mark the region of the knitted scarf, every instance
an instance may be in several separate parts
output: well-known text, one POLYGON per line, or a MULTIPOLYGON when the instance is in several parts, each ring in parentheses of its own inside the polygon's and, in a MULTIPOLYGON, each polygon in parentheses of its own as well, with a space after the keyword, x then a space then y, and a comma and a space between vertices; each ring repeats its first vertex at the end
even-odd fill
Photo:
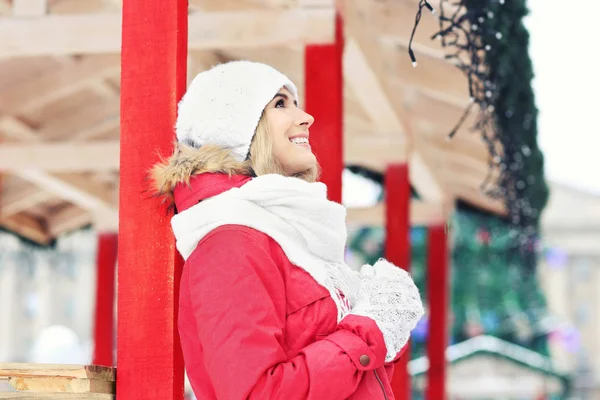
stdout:
POLYGON ((348 311, 356 297, 359 283, 358 274, 347 266, 344 260, 347 233, 345 221, 346 211, 343 206, 327 199, 325 185, 321 183, 309 183, 297 178, 272 174, 256 177, 241 187, 231 189, 223 193, 205 200, 174 216, 171 221, 176 240, 176 247, 186 261, 198 244, 209 232, 222 225, 233 224, 250 227, 264 233, 272 238, 280 245, 290 262, 308 272, 317 282, 328 290, 338 309, 338 322, 348 311))

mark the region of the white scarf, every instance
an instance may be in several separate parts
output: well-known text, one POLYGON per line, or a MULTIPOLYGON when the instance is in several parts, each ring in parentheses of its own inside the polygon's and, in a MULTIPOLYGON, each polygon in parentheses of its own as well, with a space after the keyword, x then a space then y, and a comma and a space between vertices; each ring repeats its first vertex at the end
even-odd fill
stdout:
POLYGON ((338 309, 338 322, 347 313, 356 296, 359 280, 357 273, 345 264, 344 258, 347 233, 345 221, 346 211, 342 205, 328 200, 326 194, 326 186, 321 183, 309 183, 300 179, 273 174, 256 177, 239 188, 233 188, 221 194, 205 200, 174 216, 171 221, 176 240, 176 247, 186 261, 201 239, 217 227, 228 224, 242 225, 255 229, 268 235, 278 243, 291 263, 302 268, 312 276, 317 282, 328 290, 338 309), (342 299, 341 292, 348 302, 342 299))

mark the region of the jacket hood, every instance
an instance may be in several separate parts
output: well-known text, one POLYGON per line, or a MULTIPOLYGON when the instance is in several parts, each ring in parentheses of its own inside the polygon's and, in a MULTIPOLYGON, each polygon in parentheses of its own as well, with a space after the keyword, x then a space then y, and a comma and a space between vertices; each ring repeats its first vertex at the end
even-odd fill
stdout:
POLYGON ((174 153, 168 159, 162 159, 151 170, 149 174, 156 197, 162 197, 164 202, 168 202, 170 207, 175 207, 180 212, 207 198, 215 196, 235 187, 240 187, 251 179, 253 175, 249 162, 236 160, 229 150, 216 146, 205 145, 198 149, 179 143, 175 147, 174 153))

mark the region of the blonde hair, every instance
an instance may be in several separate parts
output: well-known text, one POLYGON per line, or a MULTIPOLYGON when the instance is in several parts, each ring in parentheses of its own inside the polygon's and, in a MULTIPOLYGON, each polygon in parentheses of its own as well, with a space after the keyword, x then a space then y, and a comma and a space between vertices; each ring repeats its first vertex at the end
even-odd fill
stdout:
MULTIPOLYGON (((256 176, 271 174, 287 175, 280 164, 274 157, 272 136, 269 134, 268 127, 264 113, 263 113, 256 128, 254 137, 251 144, 248 161, 252 170, 256 176)), ((317 163, 315 166, 294 175, 293 176, 309 182, 315 182, 319 178, 320 172, 320 168, 317 163)))
MULTIPOLYGON (((248 160, 237 161, 230 150, 216 145, 204 145, 198 148, 185 143, 176 143, 174 153, 167 159, 159 156, 160 161, 153 166, 149 172, 149 178, 156 196, 165 198, 171 204, 173 200, 173 191, 177 185, 183 183, 189 185, 191 177, 204 173, 222 173, 232 175, 237 174, 251 176, 257 176, 269 174, 287 175, 280 164, 275 158, 273 151, 273 140, 268 131, 266 120, 263 113, 257 126, 250 148, 248 160)), ((314 183, 319 177, 320 169, 318 164, 313 167, 292 176, 314 183)))

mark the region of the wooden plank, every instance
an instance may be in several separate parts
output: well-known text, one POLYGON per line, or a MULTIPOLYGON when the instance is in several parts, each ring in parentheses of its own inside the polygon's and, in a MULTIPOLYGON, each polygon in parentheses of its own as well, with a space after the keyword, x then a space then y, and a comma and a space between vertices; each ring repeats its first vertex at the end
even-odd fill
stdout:
POLYGON ((77 144, 69 143, 19 144, 5 144, 0 147, 0 171, 22 171, 26 169, 36 169, 55 172, 76 172, 106 170, 117 170, 119 166, 119 140, 101 141, 77 144))
MULTIPOLYGON (((57 237, 64 233, 76 230, 94 222, 94 212, 82 209, 75 206, 68 205, 46 217, 46 223, 49 234, 53 237, 57 237)), ((118 225, 118 213, 113 213, 112 215, 104 218, 104 223, 116 228, 118 225)))
POLYGON ((23 363, 0 363, 0 377, 62 377, 73 378, 92 379, 104 381, 115 381, 116 373, 116 368, 91 365, 63 364, 45 364, 23 363))
POLYGON ((13 15, 16 17, 38 17, 46 14, 47 6, 47 0, 13 0, 13 15))
POLYGON ((13 393, 0 393, 0 399, 27 400, 115 400, 115 395, 110 394, 90 393, 85 394, 77 393, 38 393, 18 392, 13 393))
POLYGON ((14 215, 38 204, 48 200, 54 197, 54 195, 46 191, 41 190, 35 186, 28 185, 27 187, 23 188, 20 187, 14 190, 8 190, 8 188, 4 188, 0 193, 0 212, 3 217, 6 217, 14 215))
MULTIPOLYGON (((49 244, 53 238, 49 235, 44 223, 40 220, 21 213, 19 214, 8 217, 3 217, 0 213, 0 226, 16 234, 29 239, 37 243, 45 245, 49 244)), ((2 364, 0 364, 0 368, 2 368, 2 364)), ((1 380, 2 375, 0 375, 1 380)))
POLYGON ((37 108, 56 100, 74 93, 94 81, 119 74, 120 68, 120 63, 118 55, 112 54, 105 54, 101 55, 87 55, 76 61, 59 68, 24 81, 18 85, 14 85, 2 93, 0 100, 0 106, 5 113, 14 114, 27 110, 37 108))
MULTIPOLYGON (((391 86, 387 84, 385 63, 379 42, 377 33, 373 26, 365 25, 363 9, 369 6, 370 1, 352 0, 344 0, 342 10, 349 34, 356 42, 356 48, 362 52, 362 57, 374 75, 378 78, 379 84, 377 88, 381 89, 388 103, 391 103, 391 86)), ((438 177, 435 176, 435 172, 418 151, 414 150, 410 155, 410 173, 411 182, 425 201, 439 202, 443 200, 445 195, 438 177)), ((408 111, 405 107, 394 107, 398 119, 402 126, 402 132, 409 138, 414 136, 408 111)), ((358 97, 368 100, 370 96, 366 93, 360 93, 358 97)), ((362 76, 355 76, 350 79, 362 79, 362 76)))
POLYGON ((415 69, 412 65, 408 56, 408 47, 395 43, 389 44, 381 48, 385 52, 390 79, 399 81, 406 85, 415 87, 419 90, 428 92, 442 98, 449 98, 451 102, 465 105, 469 105, 469 95, 468 80, 464 73, 452 64, 445 60, 425 54, 421 54, 418 59, 418 65, 415 69))
POLYGON ((81 394, 88 393, 96 393, 115 394, 115 382, 106 381, 91 379, 83 379, 60 377, 15 377, 8 380, 10 384, 16 391, 25 391, 41 393, 77 393, 81 394))
POLYGON ((71 142, 76 138, 80 136, 80 132, 84 132, 88 131, 95 126, 103 124, 108 120, 112 120, 119 115, 119 102, 117 98, 112 101, 108 100, 105 101, 91 102, 80 107, 74 106, 69 114, 65 115, 54 115, 50 114, 42 117, 45 121, 43 127, 37 131, 38 135, 45 140, 52 141, 66 140, 71 142))
POLYGON ((12 138, 20 140, 35 141, 40 139, 38 134, 32 128, 22 121, 12 116, 4 115, 0 117, 0 135, 8 138, 12 138))
MULTIPOLYGON (((429 226, 445 222, 450 214, 453 208, 452 204, 443 204, 427 203, 412 199, 410 207, 410 222, 411 226, 429 226)), ((381 227, 385 226, 385 203, 379 203, 372 207, 348 208, 347 213, 347 224, 369 226, 381 227)))
MULTIPOLYGON (((319 44, 332 43, 334 38, 334 8, 325 9, 272 11, 253 10, 249 11, 211 12, 192 13, 189 17, 189 48, 194 50, 245 47, 264 47, 294 44, 319 44)), ((0 18, 0 58, 45 55, 83 54, 106 53, 118 53, 121 48, 121 15, 117 13, 100 13, 96 14, 48 15, 40 18, 17 19, 13 18, 0 18)))
MULTIPOLYGON (((117 388, 120 398, 128 400, 182 400, 184 390, 184 362, 177 330, 177 316, 179 285, 183 264, 177 252, 173 235, 169 222, 171 214, 162 200, 148 195, 146 177, 148 171, 161 157, 173 153, 173 129, 177 114, 177 104, 185 92, 187 59, 188 0, 129 0, 123 2, 123 15, 121 109, 121 147, 118 249, 118 276, 117 363, 120 371, 117 388), (149 42, 153 45, 141 51, 149 42)), ((266 30, 272 21, 265 21, 266 30)), ((189 27, 194 25, 190 18, 189 27)))
MULTIPOLYGON (((377 26, 382 35, 392 37, 399 43, 407 46, 415 23, 415 18, 418 7, 418 2, 411 2, 400 0, 390 1, 373 2, 369 8, 369 16, 371 23, 377 26)), ((430 40, 431 36, 439 30, 439 19, 424 8, 418 28, 415 32, 413 43, 413 47, 420 66, 420 54, 442 57, 445 52, 439 40, 430 40)), ((440 2, 431 1, 430 3, 437 8, 440 2)))
POLYGON ((320 181, 327 185, 327 196, 330 200, 340 203, 342 202, 342 175, 344 167, 343 126, 343 90, 344 86, 343 69, 343 57, 344 49, 343 26, 341 16, 336 15, 336 40, 334 44, 326 45, 313 45, 305 47, 305 109, 319 123, 311 127, 311 148, 321 167, 320 181), (327 90, 323 90, 326 86, 327 90))
MULTIPOLYGON (((387 166, 384 177, 385 219, 384 257, 398 267, 410 273, 411 267, 411 244, 410 235, 411 223, 410 219, 411 213, 410 207, 411 203, 411 187, 409 179, 408 163, 398 163, 387 166)), ((408 370, 408 362, 411 358, 410 345, 405 351, 402 357, 395 364, 393 374, 390 380, 390 384, 395 400, 410 400, 412 384, 408 370)))
POLYGON ((25 179, 50 192, 88 211, 102 216, 102 218, 116 226, 118 219, 118 209, 112 204, 104 201, 96 195, 69 183, 53 176, 37 170, 25 170, 17 172, 20 178, 25 179))
POLYGON ((384 131, 393 132, 406 135, 405 129, 384 89, 385 84, 369 64, 366 56, 361 50, 356 40, 350 39, 347 42, 344 54, 344 72, 347 84, 351 87, 353 92, 358 94, 357 99, 373 123, 375 129, 384 131))
POLYGON ((347 133, 344 138, 344 158, 345 164, 366 166, 367 164, 379 170, 383 170, 388 163, 406 162, 407 158, 407 148, 405 139, 402 135, 382 134, 349 134, 347 133))
MULTIPOLYGON (((43 188, 45 191, 72 202, 82 208, 94 213, 93 216, 87 215, 77 208, 75 211, 69 210, 57 213, 46 220, 50 228, 43 228, 44 235, 51 234, 56 234, 85 225, 92 219, 102 228, 115 229, 118 223, 118 215, 116 207, 116 196, 107 188, 101 185, 94 184, 90 181, 80 176, 68 175, 52 175, 42 170, 18 168, 13 172, 22 178, 43 188)), ((31 127, 23 127, 28 135, 23 137, 23 141, 36 143, 28 145, 22 145, 22 148, 29 148, 37 146, 45 146, 31 127)), ((77 138, 70 142, 54 144, 60 148, 66 148, 68 152, 77 152, 77 138)), ((118 150, 119 145, 118 140, 113 143, 113 153, 118 150)), ((46 158, 46 162, 56 166, 57 160, 46 158)), ((118 170, 118 153, 115 158, 116 164, 114 170, 118 170)), ((46 154, 40 157, 47 157, 50 155, 46 154)), ((72 161, 72 156, 66 155, 72 161)), ((8 221, 9 226, 15 226, 8 221)), ((4 149, 0 145, 0 152, 4 149)), ((7 160, 3 158, 0 163, 7 160)), ((17 154, 12 153, 12 158, 17 154)), ((102 158, 102 154, 96 155, 102 158)))

